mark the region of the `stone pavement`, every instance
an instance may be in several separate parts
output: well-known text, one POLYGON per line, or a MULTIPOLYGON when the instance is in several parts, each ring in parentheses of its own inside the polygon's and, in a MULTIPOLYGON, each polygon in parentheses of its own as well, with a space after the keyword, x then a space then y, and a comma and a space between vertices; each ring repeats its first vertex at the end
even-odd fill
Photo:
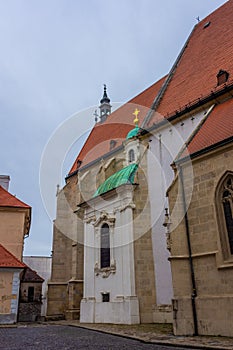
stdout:
POLYGON ((29 326, 41 325, 46 326, 46 324, 55 325, 61 325, 77 327, 88 329, 120 336, 139 340, 148 343, 178 347, 198 349, 212 349, 233 350, 233 338, 228 337, 212 336, 174 336, 172 332, 172 325, 166 324, 151 324, 129 325, 101 324, 81 324, 77 321, 60 320, 58 321, 52 321, 32 323, 19 323, 12 325, 0 325, 0 328, 13 327, 11 328, 29 326))
POLYGON ((53 324, 68 325, 78 327, 85 328, 89 329, 121 336, 126 337, 137 339, 145 342, 150 343, 165 345, 171 345, 177 347, 183 347, 201 349, 222 349, 233 350, 233 338, 228 337, 212 336, 174 336, 172 333, 172 326, 167 324, 151 324, 129 325, 98 324, 80 324, 79 321, 67 321, 52 321, 46 323, 53 324))

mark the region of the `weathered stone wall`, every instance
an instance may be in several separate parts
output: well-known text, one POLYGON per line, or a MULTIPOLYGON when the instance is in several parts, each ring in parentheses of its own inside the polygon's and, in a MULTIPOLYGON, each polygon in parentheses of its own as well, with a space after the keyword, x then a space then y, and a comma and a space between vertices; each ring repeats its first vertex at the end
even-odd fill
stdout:
POLYGON ((21 322, 33 322, 38 320, 41 315, 41 303, 37 302, 30 302, 24 303, 20 302, 19 304, 18 321, 21 322))
MULTIPOLYGON (((188 211, 188 221, 190 232, 190 236, 195 279, 197 292, 196 303, 198 326, 198 330, 199 334, 219 335, 226 336, 233 336, 233 315, 232 311, 233 299, 232 293, 233 287, 233 262, 225 262, 221 255, 224 248, 221 244, 219 227, 216 210, 216 199, 215 195, 217 186, 225 172, 233 170, 233 147, 229 146, 220 149, 207 155, 194 159, 192 163, 194 176, 193 181, 193 188, 191 201, 188 211)), ((193 334, 193 318, 191 304, 191 299, 192 289, 188 256, 187 241, 184 221, 183 219, 179 225, 177 219, 183 211, 180 191, 178 190, 179 180, 177 179, 169 191, 170 212, 177 204, 177 211, 172 215, 171 252, 171 263, 173 280, 175 305, 174 306, 174 330, 176 334, 193 334)), ((184 184, 186 196, 191 191, 192 183, 191 168, 183 167, 184 179, 184 184)))
MULTIPOLYGON (((54 222, 53 243, 52 266, 51 280, 48 283, 48 304, 47 315, 51 316, 53 315, 64 314, 68 306, 68 282, 72 277, 72 242, 76 243, 77 233, 77 218, 74 212, 77 203, 77 177, 72 177, 63 189, 57 194, 57 216, 54 222)), ((82 273, 80 271, 80 277, 82 277, 82 273)), ((77 247, 81 249, 83 248, 77 247)))
POLYGON ((155 287, 154 268, 153 251, 151 234, 150 223, 150 206, 148 200, 148 188, 146 170, 147 172, 145 157, 143 157, 140 163, 135 182, 139 184, 136 188, 134 194, 134 202, 136 207, 134 210, 134 235, 135 239, 134 244, 135 270, 136 292, 139 301, 140 315, 140 323, 154 323, 153 313, 156 300, 155 295, 155 287))
POLYGON ((67 290, 68 292, 68 286, 67 282, 60 283, 58 282, 52 282, 48 284, 48 299, 47 316, 54 317, 54 316, 65 317, 65 313, 68 306, 68 295, 67 290))

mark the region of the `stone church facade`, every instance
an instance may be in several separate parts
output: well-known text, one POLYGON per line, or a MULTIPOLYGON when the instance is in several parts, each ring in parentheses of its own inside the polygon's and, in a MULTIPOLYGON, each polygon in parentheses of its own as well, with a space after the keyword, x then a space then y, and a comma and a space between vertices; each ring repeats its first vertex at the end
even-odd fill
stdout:
POLYGON ((148 188, 146 178, 146 159, 144 155, 147 149, 147 142, 134 137, 130 138, 130 133, 124 144, 126 158, 122 160, 122 151, 118 156, 121 160, 118 164, 119 170, 115 169, 114 173, 101 184, 92 198, 80 204, 79 207, 82 211, 82 217, 84 221, 84 263, 86 267, 84 271, 84 293, 81 305, 81 322, 114 323, 125 323, 130 324, 144 322, 153 322, 153 308, 155 300, 155 288, 151 231, 149 230, 142 235, 143 226, 150 216, 150 208, 144 204, 148 194, 148 188))
MULTIPOLYGON (((105 87, 103 97, 100 102, 100 116, 66 178, 66 184, 57 194, 57 214, 54 225, 52 276, 48 286, 48 317, 80 318, 81 322, 141 323, 162 322, 173 322, 176 334, 230 334, 229 328, 223 332, 224 326, 210 326, 210 320, 214 314, 214 298, 218 298, 219 314, 231 294, 223 297, 220 286, 208 300, 208 289, 213 291, 214 273, 226 286, 225 290, 232 289, 230 260, 232 256, 227 237, 215 233, 227 223, 218 216, 223 209, 213 209, 214 204, 210 205, 204 215, 202 205, 206 206, 217 185, 219 195, 232 170, 231 157, 221 146, 215 156, 210 150, 205 159, 196 157, 196 151, 192 152, 192 148, 198 138, 198 132, 205 129, 208 122, 218 115, 219 105, 232 103, 232 76, 233 72, 231 36, 233 9, 232 1, 229 1, 195 26, 168 75, 157 82, 111 114, 110 102, 105 87), (195 251, 187 252, 187 240, 185 235, 186 211, 183 212, 183 188, 179 181, 181 159, 185 159, 183 174, 189 188, 185 198, 188 211, 195 207, 192 222, 196 234, 199 230, 204 233, 191 237, 195 242, 195 251), (203 270, 198 276, 201 290, 199 300, 194 291, 188 265, 191 258, 195 261, 197 271, 203 270), (207 272, 204 267, 207 261, 213 274, 211 279, 203 278, 207 272), (134 127, 132 115, 136 109, 140 111, 138 118, 134 127), (222 243, 226 245, 221 252, 217 252, 222 243), (213 236, 205 236, 206 231, 212 232, 213 236), (226 254, 229 263, 224 264, 226 254), (211 237, 220 237, 215 242, 211 237), (215 232, 212 225, 216 221, 215 232), (213 260, 217 264, 214 269, 213 260)), ((214 133, 204 134, 198 147, 198 152, 205 148, 205 140, 211 139, 214 133)), ((223 114, 224 128, 231 131, 232 111, 228 109, 227 125, 223 114)), ((226 133, 217 138, 213 142, 225 142, 226 133)), ((218 318, 226 323, 226 315, 218 318)))
POLYGON ((233 213, 232 199, 233 191, 233 99, 224 99, 217 105, 190 142, 188 148, 191 159, 194 183, 191 201, 183 218, 177 223, 179 216, 184 210, 186 199, 190 191, 190 165, 184 153, 176 161, 175 167, 176 175, 174 181, 168 192, 171 212, 176 202, 176 207, 170 219, 170 225, 171 254, 170 259, 172 271, 174 296, 173 302, 174 314, 174 330, 176 334, 205 334, 229 336, 233 336, 232 318, 233 258, 233 225, 232 221, 233 213), (178 195, 178 186, 183 187, 183 193, 178 195))

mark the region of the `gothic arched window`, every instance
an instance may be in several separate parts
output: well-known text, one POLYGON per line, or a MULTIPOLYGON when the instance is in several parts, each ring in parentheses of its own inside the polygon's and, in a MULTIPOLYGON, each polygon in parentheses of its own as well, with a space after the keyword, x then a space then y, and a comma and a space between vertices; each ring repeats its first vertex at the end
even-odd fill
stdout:
POLYGON ((101 268, 110 267, 110 232, 108 224, 104 223, 101 228, 101 247, 100 256, 101 268))
POLYGON ((128 153, 128 162, 130 163, 135 161, 135 154, 133 149, 130 149, 128 153))
POLYGON ((222 246, 224 258, 228 260, 232 254, 233 256, 233 174, 227 173, 223 178, 219 185, 216 198, 219 217, 220 231, 220 238, 222 246))
POLYGON ((233 254, 233 176, 229 176, 224 183, 224 186, 222 196, 222 203, 224 212, 224 216, 226 228, 229 244, 229 246, 231 254, 233 254))

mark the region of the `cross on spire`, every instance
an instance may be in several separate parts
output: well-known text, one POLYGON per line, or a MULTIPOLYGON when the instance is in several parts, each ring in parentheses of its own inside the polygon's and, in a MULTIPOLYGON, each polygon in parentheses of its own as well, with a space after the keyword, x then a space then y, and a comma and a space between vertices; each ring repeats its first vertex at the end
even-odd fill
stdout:
POLYGON ((133 111, 133 115, 135 116, 134 122, 136 127, 137 125, 138 127, 139 118, 138 120, 138 115, 140 112, 141 111, 136 108, 134 112, 133 111))

